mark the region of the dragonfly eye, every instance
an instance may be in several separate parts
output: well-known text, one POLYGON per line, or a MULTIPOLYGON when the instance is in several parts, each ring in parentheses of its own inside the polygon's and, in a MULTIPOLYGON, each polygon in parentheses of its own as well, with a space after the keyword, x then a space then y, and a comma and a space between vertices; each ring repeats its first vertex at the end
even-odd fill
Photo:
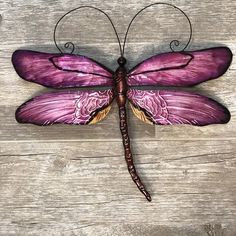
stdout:
POLYGON ((119 57, 117 61, 120 66, 122 66, 126 64, 126 59, 123 57, 119 57))

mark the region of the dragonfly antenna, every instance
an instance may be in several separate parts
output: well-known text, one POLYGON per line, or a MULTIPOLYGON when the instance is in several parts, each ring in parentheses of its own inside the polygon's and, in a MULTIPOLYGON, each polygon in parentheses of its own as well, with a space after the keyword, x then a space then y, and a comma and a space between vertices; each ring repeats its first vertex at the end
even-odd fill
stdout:
MULTIPOLYGON (((131 26, 133 22, 140 13, 141 13, 148 8, 153 6, 156 5, 164 5, 172 7, 180 11, 186 18, 189 24, 190 32, 189 38, 187 43, 183 49, 181 50, 183 51, 187 48, 191 40, 192 36, 192 25, 190 20, 186 13, 184 11, 172 4, 160 2, 156 3, 154 3, 147 6, 146 6, 137 12, 131 20, 127 28, 127 30, 125 36, 122 51, 123 56, 124 54, 126 41, 127 41, 128 34, 131 26)), ((169 45, 172 52, 174 52, 173 45, 177 47, 181 44, 180 43, 178 40, 172 40, 169 45)))
MULTIPOLYGON (((111 24, 116 36, 119 46, 121 56, 123 56, 121 43, 116 29, 111 19, 107 13, 100 9, 96 7, 90 6, 82 6, 78 7, 69 11, 60 18, 57 22, 54 29, 53 38, 55 45, 60 52, 63 53, 63 52, 59 46, 58 45, 56 39, 56 34, 57 28, 59 24, 62 20, 63 19, 68 15, 73 12, 84 8, 88 8, 96 10, 104 14, 107 18, 111 24)), ((74 43, 70 42, 68 42, 64 44, 64 46, 66 49, 71 48, 71 55, 74 52, 75 48, 75 47, 74 43)))

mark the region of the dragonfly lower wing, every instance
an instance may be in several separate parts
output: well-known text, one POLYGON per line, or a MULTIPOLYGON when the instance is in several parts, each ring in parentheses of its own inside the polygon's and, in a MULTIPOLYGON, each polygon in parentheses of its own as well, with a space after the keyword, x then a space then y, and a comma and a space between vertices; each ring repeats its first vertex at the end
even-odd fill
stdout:
POLYGON ((194 93, 180 91, 162 90, 145 90, 129 89, 127 95, 130 102, 135 115, 140 119, 145 122, 151 124, 167 125, 182 124, 187 124, 201 126, 205 125, 223 123, 227 123, 230 119, 230 114, 226 107, 211 99, 207 97, 194 93))
POLYGON ((49 125, 58 123, 67 124, 72 124, 81 125, 92 124, 96 123, 104 118, 108 113, 111 107, 110 105, 113 99, 114 95, 113 91, 111 90, 97 91, 67 91, 46 93, 42 95, 35 97, 23 104, 17 109, 16 114, 16 118, 18 122, 23 123, 30 123, 40 125, 49 125))

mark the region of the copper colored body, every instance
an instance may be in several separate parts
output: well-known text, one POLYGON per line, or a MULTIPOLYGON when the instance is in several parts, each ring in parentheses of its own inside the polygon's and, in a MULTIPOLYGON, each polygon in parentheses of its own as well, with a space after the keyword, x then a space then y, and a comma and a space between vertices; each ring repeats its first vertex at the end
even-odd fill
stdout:
POLYGON ((124 149, 125 151, 125 159, 127 164, 128 170, 133 180, 139 189, 145 196, 148 201, 151 201, 151 197, 149 193, 146 190, 139 177, 137 173, 134 165, 133 160, 130 144, 130 139, 129 139, 127 122, 126 105, 126 95, 127 89, 126 78, 127 74, 125 66, 127 60, 123 57, 119 57, 118 62, 119 66, 115 73, 115 87, 117 103, 119 108, 120 125, 120 129, 122 137, 124 149))

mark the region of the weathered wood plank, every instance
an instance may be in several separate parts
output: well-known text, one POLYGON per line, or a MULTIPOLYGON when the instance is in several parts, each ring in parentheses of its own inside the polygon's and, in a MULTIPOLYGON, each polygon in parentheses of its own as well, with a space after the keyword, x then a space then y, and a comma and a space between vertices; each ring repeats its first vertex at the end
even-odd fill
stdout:
MULTIPOLYGON (((25 141, 29 140, 33 141, 42 140, 83 140, 99 140, 104 139, 121 140, 121 137, 119 127, 119 119, 117 107, 114 103, 114 107, 112 110, 104 120, 95 125, 83 126, 58 125, 41 127, 29 124, 18 124, 15 120, 15 113, 16 107, 8 107, 0 106, 0 118, 2 121, 0 124, 0 141, 4 141, 4 142, 12 140, 25 141)), ((196 127, 187 125, 169 126, 155 126, 144 123, 135 117, 130 108, 128 114, 129 120, 129 126, 130 136, 132 139, 145 140, 186 140, 190 139, 195 140, 205 140, 209 139, 216 140, 229 140, 236 139, 236 126, 234 120, 234 113, 230 123, 223 125, 214 125, 203 127, 196 127)))
POLYGON ((0 232, 4 233, 7 226, 9 231, 30 232, 37 230, 46 231, 49 235, 53 230, 60 231, 81 227, 84 225, 108 223, 121 223, 125 220, 131 224, 143 223, 161 225, 172 227, 186 225, 202 225, 206 223, 220 223, 226 226, 235 225, 236 205, 235 207, 236 165, 235 155, 236 149, 235 141, 191 141, 187 142, 177 141, 161 141, 157 142, 134 142, 133 147, 137 168, 153 197, 153 202, 148 203, 135 187, 127 171, 120 142, 103 142, 21 143, 1 144, 0 183, 1 188, 0 195, 0 211, 1 223, 0 232))

